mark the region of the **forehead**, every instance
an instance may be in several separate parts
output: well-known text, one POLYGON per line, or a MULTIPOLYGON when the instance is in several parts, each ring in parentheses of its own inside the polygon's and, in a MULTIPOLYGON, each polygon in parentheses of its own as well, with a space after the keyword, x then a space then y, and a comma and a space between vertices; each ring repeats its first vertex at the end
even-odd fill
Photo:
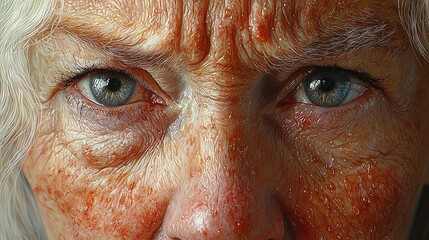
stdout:
POLYGON ((169 56, 177 54, 189 64, 195 64, 208 59, 219 61, 226 58, 228 62, 236 62, 232 58, 255 60, 256 56, 277 56, 292 55, 296 52, 311 51, 318 47, 328 49, 338 43, 354 48, 350 42, 369 42, 366 44, 375 44, 386 36, 398 39, 402 38, 398 32, 400 28, 399 17, 395 0, 380 1, 376 0, 308 0, 260 1, 256 0, 236 1, 182 1, 96 0, 88 1, 81 0, 65 2, 60 29, 64 29, 84 40, 118 52, 125 51, 124 55, 139 55, 139 59, 157 56, 169 56), (355 34, 355 38, 344 40, 355 34))

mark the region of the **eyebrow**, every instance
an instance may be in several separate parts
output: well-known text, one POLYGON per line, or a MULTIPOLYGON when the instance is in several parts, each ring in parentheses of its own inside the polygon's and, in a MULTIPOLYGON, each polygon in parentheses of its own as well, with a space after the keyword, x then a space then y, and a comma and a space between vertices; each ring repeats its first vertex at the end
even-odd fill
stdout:
POLYGON ((303 47, 301 52, 294 49, 289 49, 286 53, 274 57, 274 61, 269 62, 273 69, 277 70, 284 69, 285 66, 289 66, 297 62, 302 63, 306 63, 310 61, 320 60, 326 58, 339 57, 356 52, 362 49, 373 49, 381 47, 396 55, 405 45, 401 33, 397 28, 393 27, 393 24, 387 21, 383 21, 370 24, 352 24, 342 27, 336 27, 329 31, 325 31, 319 37, 303 47))
MULTIPOLYGON (((308 43, 296 46, 292 44, 280 54, 272 56, 262 53, 263 59, 258 59, 259 63, 254 62, 256 67, 264 63, 272 70, 285 70, 295 63, 300 63, 304 64, 313 61, 329 57, 338 57, 355 52, 361 49, 371 49, 381 47, 386 48, 389 52, 396 53, 400 51, 404 46, 403 32, 399 31, 397 26, 387 20, 376 19, 369 16, 365 16, 349 24, 341 24, 337 25, 333 24, 330 28, 324 29, 313 39, 308 43)), ((159 50, 152 50, 151 52, 141 48, 139 44, 135 45, 126 43, 125 41, 115 40, 110 36, 106 36, 98 25, 93 26, 86 23, 80 25, 69 24, 61 22, 58 28, 63 31, 82 42, 87 43, 97 49, 109 54, 115 60, 135 66, 140 66, 142 62, 164 65, 168 65, 169 60, 173 57, 171 53, 174 50, 167 47, 159 50)), ((119 36, 118 39, 127 39, 123 36, 119 36)))
POLYGON ((124 41, 116 40, 102 34, 103 31, 97 26, 76 26, 73 27, 63 23, 59 23, 57 30, 66 34, 79 42, 84 43, 91 47, 108 55, 113 59, 119 61, 120 63, 132 66, 138 66, 144 63, 155 63, 161 65, 165 65, 170 60, 172 56, 158 51, 150 51, 141 49, 139 45, 130 44, 124 41), (89 27, 91 30, 87 31, 89 27))

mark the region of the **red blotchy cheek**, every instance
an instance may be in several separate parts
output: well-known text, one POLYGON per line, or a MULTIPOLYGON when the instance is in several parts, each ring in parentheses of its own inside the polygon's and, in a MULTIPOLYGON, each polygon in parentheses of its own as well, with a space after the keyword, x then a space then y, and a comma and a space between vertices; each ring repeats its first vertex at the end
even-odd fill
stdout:
POLYGON ((357 239, 363 236, 370 237, 370 239, 380 239, 389 234, 392 230, 394 218, 398 216, 398 208, 403 197, 403 193, 405 186, 399 184, 402 180, 397 178, 398 174, 398 170, 392 169, 379 169, 370 175, 366 172, 347 175, 338 179, 338 182, 327 182, 319 186, 315 186, 307 185, 296 191, 292 200, 286 200, 287 204, 286 209, 296 236, 299 239, 318 239, 323 236, 326 239, 346 238, 357 239))
POLYGON ((366 229, 371 232, 390 232, 387 228, 391 227, 388 223, 392 223, 393 218, 397 215, 395 210, 397 210, 401 199, 403 198, 403 192, 407 187, 399 184, 404 182, 395 170, 391 169, 387 169, 380 172, 377 172, 372 175, 368 175, 368 173, 361 173, 345 177, 344 182, 345 191, 349 197, 348 201, 352 202, 352 212, 356 215, 356 220, 361 227, 361 229, 366 229))
POLYGON ((85 180, 77 180, 74 175, 69 175, 60 169, 57 175, 48 174, 47 176, 41 178, 34 191, 39 200, 45 208, 44 209, 48 215, 52 214, 64 216, 66 227, 75 238, 85 239, 92 238, 104 239, 112 237, 126 239, 146 239, 152 235, 158 229, 161 224, 167 204, 165 200, 155 197, 156 193, 151 187, 140 186, 136 181, 132 181, 128 184, 121 186, 117 184, 124 181, 123 177, 119 176, 106 177, 105 185, 101 186, 96 186, 85 180))

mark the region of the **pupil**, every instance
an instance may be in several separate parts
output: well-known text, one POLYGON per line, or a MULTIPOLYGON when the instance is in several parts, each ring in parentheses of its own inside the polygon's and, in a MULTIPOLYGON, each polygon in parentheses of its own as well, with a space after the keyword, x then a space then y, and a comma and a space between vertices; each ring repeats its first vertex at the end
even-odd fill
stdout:
POLYGON ((336 84, 336 82, 330 79, 326 80, 325 79, 321 80, 319 87, 321 91, 325 92, 329 92, 333 90, 335 88, 336 84))
POLYGON ((109 79, 108 83, 107 88, 109 91, 114 92, 118 91, 122 86, 121 81, 119 79, 115 78, 110 78, 112 79, 109 79))

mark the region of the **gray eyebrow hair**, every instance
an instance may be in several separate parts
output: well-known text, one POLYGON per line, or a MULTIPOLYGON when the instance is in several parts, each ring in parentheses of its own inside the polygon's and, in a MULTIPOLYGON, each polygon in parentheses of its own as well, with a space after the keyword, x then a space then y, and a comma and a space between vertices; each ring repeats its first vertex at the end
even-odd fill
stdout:
POLYGON ((270 61, 266 55, 268 62, 272 70, 284 70, 294 63, 300 63, 304 64, 309 62, 331 57, 339 57, 356 52, 362 49, 372 49, 380 47, 384 47, 391 52, 396 53, 400 51, 403 45, 397 35, 398 31, 388 27, 392 26, 386 21, 369 25, 355 24, 341 27, 336 26, 320 34, 322 35, 305 46, 300 46, 299 51, 296 47, 288 49, 285 54, 276 56, 270 61))

